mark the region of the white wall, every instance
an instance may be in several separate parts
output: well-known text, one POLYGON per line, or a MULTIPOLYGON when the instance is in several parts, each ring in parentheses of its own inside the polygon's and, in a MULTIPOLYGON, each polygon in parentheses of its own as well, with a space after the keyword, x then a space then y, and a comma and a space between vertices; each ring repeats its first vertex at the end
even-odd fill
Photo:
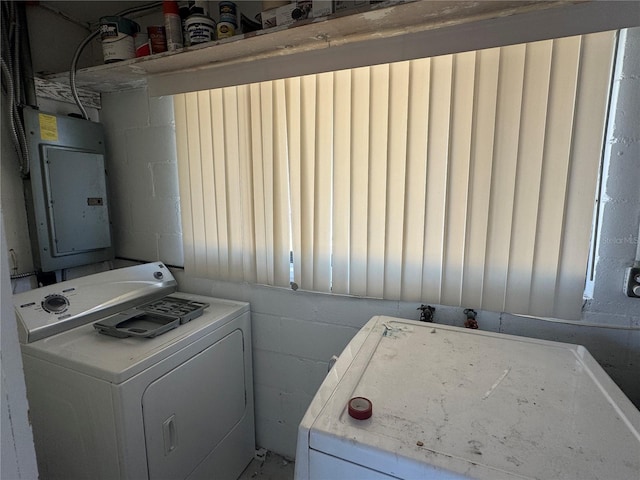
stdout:
POLYGON ((0 401, 2 406, 1 427, 1 442, 2 446, 0 464, 0 478, 16 480, 21 479, 36 479, 38 475, 32 432, 28 419, 25 383, 22 374, 22 362, 18 340, 17 327, 12 306, 7 251, 5 239, 4 218, 2 207, 0 210, 0 274, 1 298, 0 302, 1 328, 0 356, 1 376, 2 377, 0 390, 2 397, 0 401))
POLYGON ((32 254, 27 225, 27 218, 23 190, 23 186, 19 171, 18 158, 12 142, 5 109, 8 102, 3 92, 2 97, 2 117, 0 121, 1 129, 0 148, 1 152, 0 161, 0 200, 4 214, 5 232, 8 251, 13 251, 9 263, 10 273, 14 274, 14 267, 17 269, 15 273, 31 272, 34 267, 32 254))
POLYGON ((104 94, 102 100, 103 112, 101 117, 105 127, 107 170, 114 243, 116 255, 121 257, 147 261, 161 260, 169 265, 183 265, 182 244, 175 139, 175 127, 173 117, 173 102, 170 97, 158 98, 149 98, 144 90, 134 90, 111 94, 104 94))

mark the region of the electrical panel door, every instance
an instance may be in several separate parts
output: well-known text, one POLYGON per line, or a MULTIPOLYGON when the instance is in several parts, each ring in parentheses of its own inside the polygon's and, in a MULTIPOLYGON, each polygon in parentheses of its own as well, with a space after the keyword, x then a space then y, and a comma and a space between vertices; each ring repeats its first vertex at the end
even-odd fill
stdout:
POLYGON ((106 181, 104 135, 102 125, 91 121, 67 116, 50 114, 33 109, 24 109, 24 116, 29 146, 30 168, 29 176, 25 181, 30 235, 36 267, 43 271, 50 271, 98 262, 113 258, 106 181))

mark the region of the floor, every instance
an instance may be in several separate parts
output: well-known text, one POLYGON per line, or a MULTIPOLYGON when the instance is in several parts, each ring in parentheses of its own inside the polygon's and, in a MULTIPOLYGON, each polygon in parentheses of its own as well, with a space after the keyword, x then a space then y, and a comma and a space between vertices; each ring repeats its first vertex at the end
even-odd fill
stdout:
POLYGON ((268 451, 263 450, 257 452, 256 456, 241 475, 238 480, 249 480, 253 479, 268 480, 293 480, 294 474, 294 462, 290 461, 279 455, 268 451))

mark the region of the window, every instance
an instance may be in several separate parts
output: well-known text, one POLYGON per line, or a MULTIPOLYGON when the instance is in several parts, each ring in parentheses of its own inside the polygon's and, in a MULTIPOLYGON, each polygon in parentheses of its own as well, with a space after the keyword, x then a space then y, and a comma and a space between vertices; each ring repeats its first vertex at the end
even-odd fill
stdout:
POLYGON ((197 276, 281 286, 289 286, 291 250, 295 283, 305 290, 461 306, 561 318, 579 318, 587 264, 595 184, 602 145, 615 33, 607 32, 191 93, 175 96, 175 107, 186 270, 197 276))

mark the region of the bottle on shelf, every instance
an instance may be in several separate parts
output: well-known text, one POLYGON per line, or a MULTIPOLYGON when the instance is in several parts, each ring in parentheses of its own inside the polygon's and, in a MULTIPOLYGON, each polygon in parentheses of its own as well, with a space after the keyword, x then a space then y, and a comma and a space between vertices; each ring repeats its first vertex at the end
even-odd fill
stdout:
POLYGON ((165 0, 163 3, 163 9, 165 33, 166 37, 167 50, 172 51, 183 48, 183 29, 179 11, 178 1, 169 1, 165 0))

